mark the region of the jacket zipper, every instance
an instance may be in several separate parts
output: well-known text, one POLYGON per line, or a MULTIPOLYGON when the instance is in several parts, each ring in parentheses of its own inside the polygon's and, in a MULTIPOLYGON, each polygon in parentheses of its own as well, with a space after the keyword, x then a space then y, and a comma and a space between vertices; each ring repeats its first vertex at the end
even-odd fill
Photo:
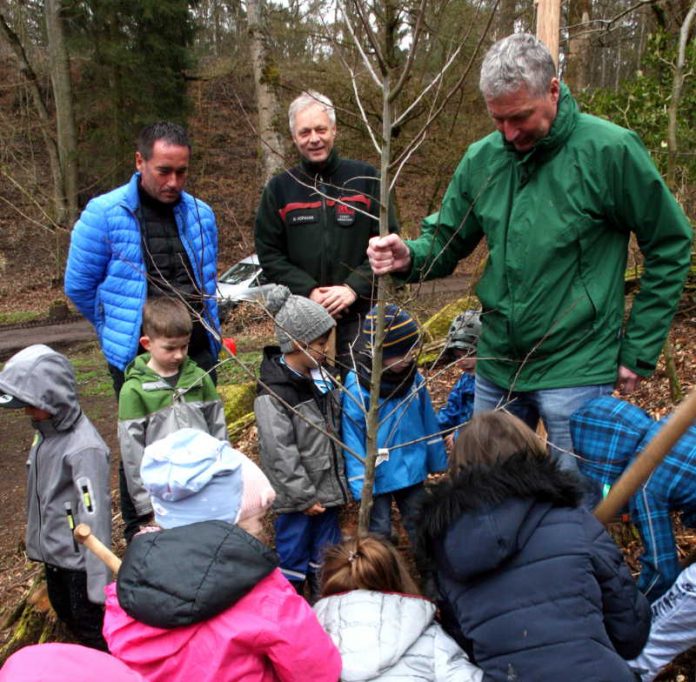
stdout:
POLYGON ((37 445, 34 454, 35 480, 35 495, 37 503, 38 519, 39 523, 38 544, 39 550, 42 555, 42 560, 46 563, 45 558, 43 558, 42 526, 41 499, 39 493, 39 486, 38 457, 39 449, 44 441, 43 436, 39 431, 38 433, 41 440, 37 445))
MULTIPOLYGON (((333 400, 333 393, 331 390, 326 394, 322 394, 319 398, 316 393, 317 389, 312 385, 312 390, 314 395, 314 399, 318 407, 320 412, 324 418, 326 424, 330 426, 330 433, 335 436, 335 431, 333 418, 329 421, 328 416, 329 406, 333 400)), ((329 439, 333 454, 333 467, 338 486, 346 502, 349 500, 348 491, 342 482, 339 469, 339 459, 340 453, 337 453, 336 443, 333 439, 329 439)))
POLYGON ((320 227, 322 234, 322 248, 320 257, 321 259, 320 271, 321 275, 319 286, 326 286, 327 282, 326 263, 326 255, 328 251, 329 239, 328 230, 327 211, 324 182, 323 177, 317 174, 315 177, 315 181, 318 185, 321 201, 321 214, 320 227))

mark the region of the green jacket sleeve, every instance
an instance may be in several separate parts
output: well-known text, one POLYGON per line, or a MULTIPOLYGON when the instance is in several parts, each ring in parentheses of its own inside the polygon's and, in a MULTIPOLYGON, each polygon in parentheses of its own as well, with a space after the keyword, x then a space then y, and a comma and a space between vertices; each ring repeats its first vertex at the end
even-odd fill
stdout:
POLYGON ((624 334, 619 362, 638 374, 647 376, 654 370, 674 315, 689 267, 693 235, 690 223, 663 180, 638 137, 629 131, 614 161, 612 178, 615 201, 614 222, 623 229, 634 231, 644 260, 644 271, 624 334))
POLYGON ((290 288, 291 292, 296 295, 308 296, 312 289, 320 285, 316 280, 300 268, 292 264, 287 257, 285 239, 284 227, 278 211, 272 189, 273 185, 272 180, 264 189, 257 213, 255 224, 255 242, 258 258, 265 275, 270 282, 282 283, 290 288))
POLYGON ((468 164, 466 155, 460 163, 445 193, 440 211, 424 218, 421 228, 421 236, 417 239, 406 242, 411 252, 412 264, 411 270, 406 279, 411 282, 445 277, 453 272, 460 260, 470 254, 483 237, 483 231, 473 211, 474 201, 467 186, 468 164))

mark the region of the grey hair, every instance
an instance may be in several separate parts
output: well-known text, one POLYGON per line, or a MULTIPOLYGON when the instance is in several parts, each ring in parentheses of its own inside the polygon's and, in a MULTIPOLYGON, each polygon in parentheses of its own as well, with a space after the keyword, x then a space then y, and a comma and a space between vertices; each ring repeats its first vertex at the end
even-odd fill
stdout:
POLYGON ((493 44, 486 54, 482 64, 479 84, 480 90, 486 100, 492 99, 518 91, 522 86, 526 86, 528 93, 533 97, 541 97, 548 92, 550 82, 557 74, 553 59, 547 47, 533 35, 526 33, 517 33, 502 39, 493 44))
POLYGON ((291 135, 294 135, 294 131, 295 119, 297 114, 313 105, 320 105, 327 114, 332 125, 336 126, 336 116, 335 109, 330 99, 326 96, 314 90, 308 90, 302 92, 290 105, 288 110, 289 126, 291 135))

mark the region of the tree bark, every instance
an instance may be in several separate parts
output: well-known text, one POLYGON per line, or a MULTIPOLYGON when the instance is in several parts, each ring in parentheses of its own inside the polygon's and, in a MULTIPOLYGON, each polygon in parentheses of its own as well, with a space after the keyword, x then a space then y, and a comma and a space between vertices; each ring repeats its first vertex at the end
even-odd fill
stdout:
POLYGON ((589 87, 589 80, 591 56, 590 49, 590 35, 591 5, 590 0, 571 0, 569 19, 568 64, 565 79, 573 92, 579 92, 589 87))
POLYGON ((53 217, 57 223, 65 223, 68 214, 67 201, 65 196, 62 170, 59 158, 58 148, 55 139, 50 133, 52 126, 52 121, 39 87, 37 76, 30 63, 23 46, 18 36, 9 25, 4 15, 0 13, 0 33, 14 53, 18 66, 19 73, 26 80, 40 123, 40 128, 48 157, 53 189, 53 217))
POLYGON ((45 0, 45 15, 49 55, 50 73, 56 111, 56 127, 58 152, 62 173, 63 187, 67 211, 66 219, 69 224, 73 223, 77 216, 77 147, 69 59, 64 40, 63 24, 61 16, 62 4, 61 0, 45 0))
POLYGON ((275 127, 280 115, 279 105, 272 84, 274 68, 265 43, 263 17, 263 0, 247 0, 247 17, 250 42, 250 53, 253 69, 258 115, 258 129, 257 133, 261 144, 261 156, 264 185, 274 175, 283 168, 283 142, 275 127))

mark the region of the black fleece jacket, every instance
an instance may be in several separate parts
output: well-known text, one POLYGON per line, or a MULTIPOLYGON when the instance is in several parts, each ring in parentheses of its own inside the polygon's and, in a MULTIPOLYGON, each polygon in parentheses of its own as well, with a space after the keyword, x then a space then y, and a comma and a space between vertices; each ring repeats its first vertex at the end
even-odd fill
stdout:
MULTIPOLYGON (((264 190, 256 217, 255 232, 256 249, 260 263, 269 281, 288 286, 294 294, 308 296, 311 290, 318 286, 347 284, 357 293, 358 299, 350 309, 368 309, 372 293, 373 278, 366 255, 369 238, 379 234, 378 220, 380 199, 379 179, 376 169, 367 163, 341 158, 334 149, 321 167, 303 160, 299 165, 272 178, 264 190)), ((389 222, 391 232, 399 231, 392 201, 389 222)))

